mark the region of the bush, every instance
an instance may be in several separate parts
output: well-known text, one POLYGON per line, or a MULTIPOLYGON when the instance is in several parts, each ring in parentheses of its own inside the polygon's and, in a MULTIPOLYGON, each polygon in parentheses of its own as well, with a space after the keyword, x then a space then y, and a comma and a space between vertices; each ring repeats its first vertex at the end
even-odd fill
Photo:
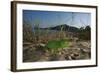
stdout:
POLYGON ((66 48, 69 47, 69 42, 68 41, 64 39, 59 39, 61 40, 53 40, 48 42, 45 47, 54 54, 55 54, 61 49, 65 48, 66 46, 66 48))

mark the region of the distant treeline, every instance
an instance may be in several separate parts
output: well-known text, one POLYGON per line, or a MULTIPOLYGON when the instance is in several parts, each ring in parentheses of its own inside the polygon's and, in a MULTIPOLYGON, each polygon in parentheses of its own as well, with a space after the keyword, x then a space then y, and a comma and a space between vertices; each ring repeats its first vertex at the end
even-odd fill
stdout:
POLYGON ((39 28, 39 24, 30 25, 29 23, 24 23, 23 26, 23 41, 35 42, 33 43, 39 42, 39 39, 41 32, 41 30, 45 30, 45 32, 42 32, 43 36, 44 35, 50 31, 51 30, 55 30, 61 32, 59 33, 63 32, 67 32, 65 31, 73 33, 75 36, 72 37, 76 37, 80 40, 90 40, 91 38, 91 30, 90 26, 86 26, 84 29, 84 27, 78 28, 67 25, 63 24, 65 25, 59 25, 54 27, 44 28, 39 28))
POLYGON ((91 30, 90 26, 86 26, 85 28, 81 27, 78 32, 78 38, 82 40, 91 40, 91 30))

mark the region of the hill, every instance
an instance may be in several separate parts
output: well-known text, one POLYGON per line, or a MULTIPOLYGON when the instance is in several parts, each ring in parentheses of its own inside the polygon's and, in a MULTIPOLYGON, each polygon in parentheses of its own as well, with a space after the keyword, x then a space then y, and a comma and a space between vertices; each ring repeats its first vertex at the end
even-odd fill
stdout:
POLYGON ((63 31, 76 32, 78 32, 79 28, 67 25, 68 24, 61 24, 63 25, 58 25, 53 27, 43 28, 39 28, 42 29, 47 29, 52 30, 56 30, 60 31, 61 29, 61 27, 63 27, 63 31))

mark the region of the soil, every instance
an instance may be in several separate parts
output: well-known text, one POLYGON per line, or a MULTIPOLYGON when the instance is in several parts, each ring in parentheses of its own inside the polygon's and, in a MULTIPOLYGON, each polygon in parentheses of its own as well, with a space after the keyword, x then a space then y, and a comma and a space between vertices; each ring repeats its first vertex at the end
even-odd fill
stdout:
POLYGON ((70 46, 67 48, 63 48, 60 50, 55 54, 54 54, 47 50, 42 46, 31 44, 26 45, 28 46, 23 46, 23 62, 32 62, 47 61, 60 61, 67 60, 65 61, 70 60, 80 60, 91 59, 91 45, 90 41, 79 41, 77 42, 70 42, 70 46))

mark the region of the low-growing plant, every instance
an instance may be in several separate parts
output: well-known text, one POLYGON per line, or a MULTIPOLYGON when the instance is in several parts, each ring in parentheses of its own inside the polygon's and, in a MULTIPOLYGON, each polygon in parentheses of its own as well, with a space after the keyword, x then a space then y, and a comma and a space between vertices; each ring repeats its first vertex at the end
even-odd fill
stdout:
POLYGON ((51 52, 51 53, 56 55, 59 51, 60 50, 64 48, 70 47, 69 46, 69 41, 65 39, 58 39, 60 40, 56 40, 48 41, 48 42, 45 47, 47 47, 45 48, 51 52))

